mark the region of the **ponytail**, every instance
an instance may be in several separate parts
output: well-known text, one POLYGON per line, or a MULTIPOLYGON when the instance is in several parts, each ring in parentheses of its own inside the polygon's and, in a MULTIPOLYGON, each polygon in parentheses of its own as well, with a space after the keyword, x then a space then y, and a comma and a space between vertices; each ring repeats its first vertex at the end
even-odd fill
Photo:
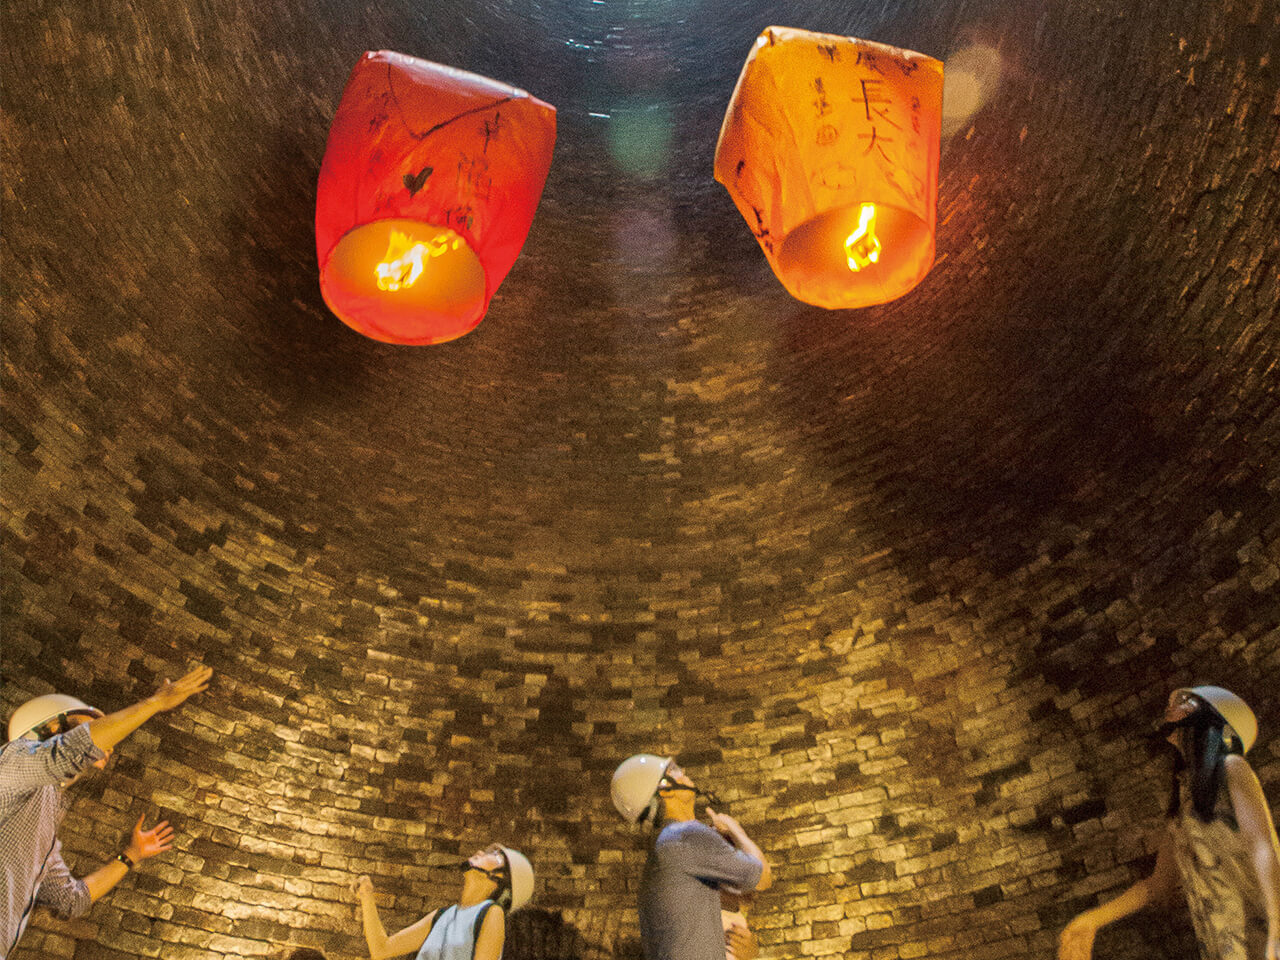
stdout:
POLYGON ((1181 806, 1181 775, 1190 769, 1190 791, 1194 814, 1203 824, 1212 822, 1223 780, 1223 759, 1228 754, 1242 752, 1239 737, 1224 738, 1224 720, 1209 704, 1202 704, 1196 711, 1183 720, 1168 726, 1189 728, 1188 734, 1184 734, 1184 742, 1189 741, 1187 755, 1180 750, 1175 753, 1172 776, 1171 792, 1166 814, 1170 819, 1178 816, 1181 806))
POLYGON ((1193 728, 1191 770, 1191 791, 1193 807, 1197 818, 1204 823, 1212 822, 1222 781, 1222 762, 1225 752, 1221 726, 1208 721, 1193 728))

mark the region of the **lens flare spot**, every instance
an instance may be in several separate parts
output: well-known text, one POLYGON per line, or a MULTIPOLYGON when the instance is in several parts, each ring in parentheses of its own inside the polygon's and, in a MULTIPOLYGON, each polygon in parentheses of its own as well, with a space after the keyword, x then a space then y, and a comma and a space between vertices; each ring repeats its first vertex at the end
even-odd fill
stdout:
POLYGON ((1001 55, 995 48, 982 44, 971 44, 947 58, 945 68, 942 126, 942 137, 948 137, 964 127, 994 94, 998 87, 1004 67, 1001 55))
POLYGON ((614 160, 622 170, 631 175, 643 178, 657 178, 667 170, 670 161, 674 131, 674 120, 669 109, 662 104, 635 101, 611 106, 609 131, 610 145, 614 160))

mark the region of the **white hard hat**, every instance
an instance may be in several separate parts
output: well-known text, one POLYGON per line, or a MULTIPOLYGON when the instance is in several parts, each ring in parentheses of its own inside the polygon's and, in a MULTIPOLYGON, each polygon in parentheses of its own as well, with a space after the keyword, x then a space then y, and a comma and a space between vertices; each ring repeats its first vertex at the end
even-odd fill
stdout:
POLYGON ((611 795, 614 806, 622 817, 632 823, 639 822, 655 810, 658 786, 674 758, 649 754, 638 754, 625 759, 616 769, 611 782, 611 795))
POLYGON ((32 739, 37 739, 33 734, 45 724, 64 714, 88 714, 99 718, 103 715, 101 711, 88 705, 73 697, 61 694, 47 694, 30 700, 18 707, 11 716, 8 725, 8 737, 10 741, 25 737, 32 739))
POLYGON ((1246 753, 1256 743, 1258 726, 1255 714, 1245 701, 1230 691, 1220 687, 1207 685, 1181 689, 1177 692, 1186 692, 1196 695, 1211 705, 1227 724, 1228 730, 1240 740, 1242 752, 1246 753))
POLYGON ((501 846, 501 851, 507 865, 511 894, 509 912, 517 910, 526 905, 532 897, 534 888, 534 872, 530 862, 523 854, 512 848, 501 846))

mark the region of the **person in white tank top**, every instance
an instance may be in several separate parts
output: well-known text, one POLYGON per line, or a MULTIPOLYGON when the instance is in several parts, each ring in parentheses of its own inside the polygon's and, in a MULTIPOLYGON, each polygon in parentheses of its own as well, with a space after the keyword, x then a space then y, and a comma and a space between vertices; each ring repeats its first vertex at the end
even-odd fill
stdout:
POLYGON ((533 887, 533 872, 527 858, 513 849, 493 844, 476 852, 459 866, 463 871, 462 888, 456 903, 434 911, 394 934, 388 935, 381 921, 374 898, 375 892, 370 876, 361 876, 355 886, 362 914, 363 929, 371 960, 379 960, 415 953, 417 960, 500 960, 503 951, 505 910, 519 909, 530 900, 533 887))

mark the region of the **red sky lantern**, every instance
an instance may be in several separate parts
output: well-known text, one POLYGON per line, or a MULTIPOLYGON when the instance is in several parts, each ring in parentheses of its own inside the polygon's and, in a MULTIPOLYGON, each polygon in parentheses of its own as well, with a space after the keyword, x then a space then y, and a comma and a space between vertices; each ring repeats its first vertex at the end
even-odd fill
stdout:
POLYGON ((550 166, 556 131, 556 109, 521 90, 470 73, 392 52, 367 52, 354 67, 333 120, 318 182, 316 237, 322 295, 330 309, 349 326, 371 338, 398 344, 438 344, 464 335, 481 321, 493 296, 517 258, 529 230, 550 166))
POLYGON ((760 35, 745 64, 725 116, 715 156, 715 178, 725 186, 757 238, 776 276, 796 299, 830 309, 861 307, 887 302, 908 292, 925 277, 933 263, 936 226, 936 199, 942 103, 942 63, 921 54, 872 42, 773 26, 760 35))

